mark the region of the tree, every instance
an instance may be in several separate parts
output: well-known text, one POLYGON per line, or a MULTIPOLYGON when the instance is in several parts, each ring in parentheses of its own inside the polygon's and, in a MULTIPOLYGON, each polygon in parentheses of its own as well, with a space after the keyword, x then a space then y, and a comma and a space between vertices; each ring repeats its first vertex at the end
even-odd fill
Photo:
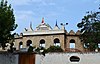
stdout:
MULTIPOLYGON (((100 43, 100 12, 94 12, 90 11, 92 12, 87 12, 87 15, 83 17, 81 22, 77 24, 77 27, 81 29, 81 35, 80 36, 82 42, 83 40, 83 42, 87 48, 89 48, 90 51, 92 51, 97 48, 98 48, 98 43, 100 43)), ((99 9, 100 9, 100 8, 99 7, 99 9)))
POLYGON ((16 30, 17 24, 15 24, 15 18, 13 13, 13 9, 11 8, 11 4, 9 5, 7 5, 7 1, 1 0, 0 5, 0 42, 3 49, 5 49, 5 43, 9 42, 14 38, 14 34, 16 33, 11 34, 13 30, 14 32, 15 28, 16 30))

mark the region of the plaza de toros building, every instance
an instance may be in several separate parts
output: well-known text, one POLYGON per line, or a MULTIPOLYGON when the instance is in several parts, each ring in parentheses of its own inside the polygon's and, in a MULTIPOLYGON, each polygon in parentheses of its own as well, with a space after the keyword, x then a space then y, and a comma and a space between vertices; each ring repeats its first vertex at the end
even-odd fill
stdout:
POLYGON ((30 28, 27 29, 27 28, 24 29, 24 33, 23 31, 19 36, 18 33, 15 37, 15 43, 14 43, 17 50, 21 49, 22 48, 26 48, 29 46, 41 47, 39 46, 46 48, 46 49, 50 47, 51 46, 61 46, 62 49, 66 51, 76 51, 74 50, 80 51, 84 51, 84 48, 82 43, 79 37, 80 33, 79 29, 76 33, 72 30, 70 30, 69 34, 66 29, 65 31, 65 25, 61 24, 61 28, 58 27, 57 22, 56 23, 54 28, 52 28, 49 24, 45 23, 44 18, 42 18, 42 22, 37 26, 35 30, 31 28, 33 27, 32 26, 30 23, 30 28))

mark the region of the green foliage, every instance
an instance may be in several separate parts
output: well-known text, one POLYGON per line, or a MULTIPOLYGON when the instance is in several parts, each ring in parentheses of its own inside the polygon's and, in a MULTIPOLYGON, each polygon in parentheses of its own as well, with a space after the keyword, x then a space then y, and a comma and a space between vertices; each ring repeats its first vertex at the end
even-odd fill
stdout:
POLYGON ((40 53, 40 48, 38 48, 34 51, 40 53))
POLYGON ((90 11, 92 12, 88 12, 86 16, 83 17, 81 22, 77 24, 78 28, 82 29, 81 30, 81 34, 82 33, 80 36, 80 37, 83 42, 87 47, 88 48, 91 50, 93 50, 97 48, 98 48, 98 43, 100 43, 100 12, 94 12, 90 11), (89 45, 88 46, 88 44, 89 44, 89 45))
POLYGON ((38 47, 35 51, 35 52, 40 53, 42 53, 39 51, 43 50, 43 52, 47 53, 45 48, 43 47, 38 47))
POLYGON ((4 50, 5 46, 5 43, 9 42, 9 40, 13 39, 15 33, 13 34, 10 33, 15 30, 17 26, 17 24, 15 24, 15 18, 13 12, 13 8, 12 10, 11 5, 7 5, 7 1, 1 0, 0 5, 0 42, 4 50))
POLYGON ((50 46, 47 50, 47 52, 63 52, 63 49, 59 46, 50 46))
POLYGON ((30 46, 29 45, 28 51, 29 53, 33 52, 34 47, 30 46))
POLYGON ((47 50, 43 47, 39 47, 34 51, 37 53, 41 54, 45 56, 45 53, 47 53, 47 50), (41 53, 41 51, 42 51, 42 52, 41 53))

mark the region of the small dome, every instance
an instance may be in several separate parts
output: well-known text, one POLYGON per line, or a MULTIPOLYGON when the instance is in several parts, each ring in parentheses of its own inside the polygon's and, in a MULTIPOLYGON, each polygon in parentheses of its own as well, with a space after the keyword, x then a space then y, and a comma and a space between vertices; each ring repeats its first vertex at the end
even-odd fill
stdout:
POLYGON ((44 24, 46 23, 42 24, 40 24, 37 28, 36 26, 36 30, 51 30, 52 29, 50 25, 48 24, 44 24))

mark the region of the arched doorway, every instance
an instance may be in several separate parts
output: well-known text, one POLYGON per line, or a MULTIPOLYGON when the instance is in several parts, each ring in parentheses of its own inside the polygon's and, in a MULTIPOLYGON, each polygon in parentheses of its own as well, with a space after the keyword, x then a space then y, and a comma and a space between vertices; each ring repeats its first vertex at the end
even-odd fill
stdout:
POLYGON ((31 40, 27 40, 26 45, 27 46, 32 46, 32 41, 31 40))
POLYGON ((19 42, 19 49, 23 47, 23 42, 21 42, 23 41, 19 42))
POLYGON ((40 41, 40 47, 45 47, 45 41, 46 40, 42 39, 40 41))
POLYGON ((60 46, 60 41, 57 37, 55 40, 54 38, 54 46, 60 46))
POLYGON ((72 39, 70 41, 70 48, 75 48, 75 41, 76 40, 72 39))

